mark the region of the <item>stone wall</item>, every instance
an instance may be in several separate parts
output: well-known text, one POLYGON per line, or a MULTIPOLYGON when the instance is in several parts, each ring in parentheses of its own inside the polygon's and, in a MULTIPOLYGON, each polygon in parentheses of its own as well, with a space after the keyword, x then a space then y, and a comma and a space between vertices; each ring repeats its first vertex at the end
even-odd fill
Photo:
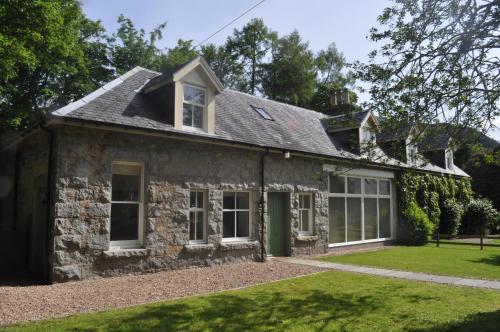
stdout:
MULTIPOLYGON (((60 129, 57 156, 56 186, 55 190, 53 280, 57 282, 74 279, 181 268, 191 266, 205 266, 228 262, 251 261, 260 260, 260 166, 261 152, 165 138, 72 127, 60 129), (109 251, 111 200, 111 166, 114 161, 144 162, 144 249, 109 251), (251 191, 252 241, 232 243, 222 241, 222 196, 224 190, 246 190, 251 191), (188 223, 189 189, 205 189, 208 194, 208 206, 207 243, 202 245, 189 244, 188 223)), ((323 253, 327 251, 328 200, 326 191, 327 180, 320 163, 310 159, 296 158, 284 159, 283 155, 270 153, 266 158, 265 191, 284 191, 290 193, 290 251, 292 255, 323 253), (298 192, 312 192, 314 199, 314 235, 307 237, 298 237, 298 192)))

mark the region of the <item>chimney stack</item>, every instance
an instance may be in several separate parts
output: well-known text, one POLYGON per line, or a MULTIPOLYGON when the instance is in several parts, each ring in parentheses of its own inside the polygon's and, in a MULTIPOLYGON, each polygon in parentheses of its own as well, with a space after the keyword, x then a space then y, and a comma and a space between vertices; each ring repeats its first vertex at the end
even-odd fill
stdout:
POLYGON ((334 90, 331 96, 330 97, 330 103, 332 107, 337 107, 342 105, 346 105, 350 104, 350 99, 349 90, 345 88, 344 89, 340 89, 334 90))

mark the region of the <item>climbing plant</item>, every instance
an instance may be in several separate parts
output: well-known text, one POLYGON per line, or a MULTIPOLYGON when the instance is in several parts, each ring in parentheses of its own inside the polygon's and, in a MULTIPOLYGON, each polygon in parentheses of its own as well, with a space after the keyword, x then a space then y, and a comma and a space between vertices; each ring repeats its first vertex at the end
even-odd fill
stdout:
POLYGON ((440 176, 428 174, 420 174, 412 172, 399 173, 398 180, 398 193, 400 200, 400 211, 403 211, 402 225, 398 228, 400 233, 399 238, 404 242, 413 243, 410 234, 414 236, 417 231, 428 233, 419 235, 424 238, 430 235, 439 224, 443 205, 446 201, 452 201, 465 206, 472 199, 473 195, 470 178, 456 178, 449 176, 440 176), (431 228, 423 228, 413 224, 414 218, 409 218, 409 214, 417 207, 423 210, 427 215, 432 226, 431 228))

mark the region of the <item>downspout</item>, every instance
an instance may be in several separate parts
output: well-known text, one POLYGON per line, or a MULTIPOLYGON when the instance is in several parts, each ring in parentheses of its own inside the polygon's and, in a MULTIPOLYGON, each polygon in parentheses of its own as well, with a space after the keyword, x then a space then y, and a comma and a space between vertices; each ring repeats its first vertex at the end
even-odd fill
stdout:
POLYGON ((20 160, 20 144, 18 145, 16 149, 15 157, 14 174, 13 196, 13 215, 12 217, 13 221, 12 230, 16 231, 18 227, 18 219, 17 221, 18 213, 18 188, 19 182, 20 160))
POLYGON ((264 238, 265 213, 264 208, 265 204, 264 200, 265 180, 265 158, 268 154, 269 153, 269 149, 267 149, 261 156, 261 184, 260 188, 261 194, 260 200, 261 216, 260 234, 261 250, 261 262, 265 262, 264 255, 264 247, 265 243, 264 238))
POLYGON ((50 257, 53 249, 53 245, 51 245, 51 237, 52 233, 51 228, 51 207, 53 203, 52 194, 52 178, 53 164, 54 142, 54 132, 46 126, 42 125, 41 128, 49 134, 49 148, 48 155, 47 178, 46 201, 47 202, 46 219, 47 224, 46 235, 47 264, 47 275, 45 276, 48 283, 51 284, 52 283, 52 279, 50 271, 51 267, 50 257))

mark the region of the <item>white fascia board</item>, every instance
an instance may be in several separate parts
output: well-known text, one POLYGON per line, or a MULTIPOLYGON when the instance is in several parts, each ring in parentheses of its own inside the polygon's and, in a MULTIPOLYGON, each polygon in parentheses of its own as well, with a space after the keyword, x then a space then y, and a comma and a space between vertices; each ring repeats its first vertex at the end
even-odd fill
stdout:
POLYGON ((339 173, 342 175, 361 176, 368 177, 385 178, 389 178, 391 179, 395 177, 394 172, 373 169, 363 168, 354 168, 356 167, 351 168, 343 166, 327 164, 323 164, 323 170, 325 171, 339 173))
POLYGON ((145 69, 138 66, 117 78, 91 93, 78 100, 67 105, 53 112, 52 111, 52 115, 59 116, 64 116, 77 109, 83 106, 93 100, 102 95, 106 92, 121 84, 126 79, 138 72, 145 69))

